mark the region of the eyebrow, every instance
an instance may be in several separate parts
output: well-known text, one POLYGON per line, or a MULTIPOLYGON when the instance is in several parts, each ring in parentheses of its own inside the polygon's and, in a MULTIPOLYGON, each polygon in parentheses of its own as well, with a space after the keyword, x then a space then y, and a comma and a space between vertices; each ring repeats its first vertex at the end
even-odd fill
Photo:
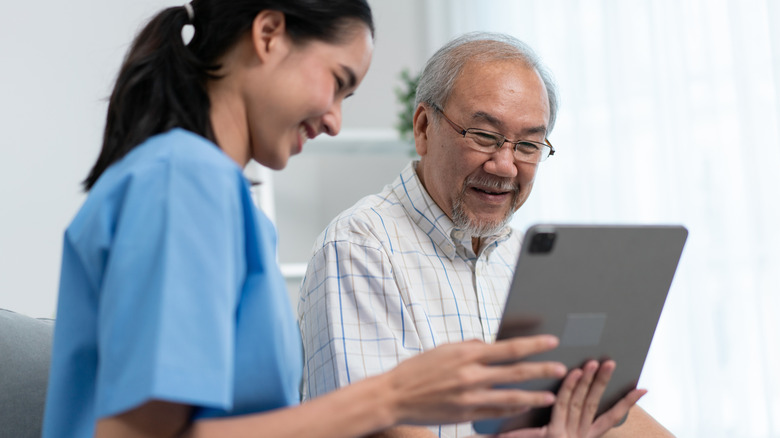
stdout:
MULTIPOLYGON (((504 124, 501 120, 490 114, 486 112, 482 111, 478 111, 473 113, 471 118, 475 121, 485 121, 499 129, 503 128, 504 124)), ((538 126, 529 128, 524 130, 524 135, 528 135, 541 134, 546 135, 547 127, 543 125, 538 126)))

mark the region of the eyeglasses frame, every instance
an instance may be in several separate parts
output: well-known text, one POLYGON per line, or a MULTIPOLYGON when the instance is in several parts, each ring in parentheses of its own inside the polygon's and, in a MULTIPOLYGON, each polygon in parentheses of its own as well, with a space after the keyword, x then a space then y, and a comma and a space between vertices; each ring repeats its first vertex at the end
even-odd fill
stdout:
POLYGON ((439 112, 455 131, 460 135, 464 137, 470 132, 478 131, 494 135, 503 140, 501 143, 496 145, 495 152, 502 148, 504 144, 508 142, 513 145, 513 153, 517 152, 517 148, 520 143, 530 143, 542 147, 550 147, 550 152, 546 156, 542 155, 543 157, 536 163, 545 161, 546 159, 555 154, 555 148, 546 137, 544 143, 528 140, 520 140, 512 141, 502 134, 492 131, 476 128, 464 128, 454 122, 446 115, 442 109, 437 106, 431 106, 435 111, 439 112))

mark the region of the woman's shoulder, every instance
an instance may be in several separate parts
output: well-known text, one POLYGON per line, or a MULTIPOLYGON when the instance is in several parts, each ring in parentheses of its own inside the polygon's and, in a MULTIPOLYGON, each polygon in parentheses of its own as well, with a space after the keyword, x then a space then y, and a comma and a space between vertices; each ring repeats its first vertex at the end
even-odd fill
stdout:
POLYGON ((242 190, 248 189, 242 169, 214 143, 198 135, 185 130, 177 128, 149 138, 107 169, 91 190, 83 209, 89 210, 90 204, 102 205, 101 209, 115 205, 122 205, 133 193, 146 194, 139 199, 144 199, 153 194, 157 196, 178 197, 189 193, 193 190, 207 191, 234 192, 239 199, 242 190))
POLYGON ((127 155, 107 169, 90 192, 101 192, 108 188, 112 191, 116 186, 132 182, 136 183, 150 179, 166 181, 172 176, 184 176, 188 179, 194 180, 227 181, 233 182, 243 180, 243 170, 215 144, 207 139, 196 134, 179 128, 152 136, 130 151, 127 155))
POLYGON ((248 185, 242 171, 237 164, 219 149, 213 142, 183 129, 175 129, 149 138, 107 169, 92 188, 83 204, 68 228, 68 233, 77 236, 84 232, 93 233, 100 224, 114 224, 120 216, 139 213, 143 216, 162 209, 181 208, 215 210, 229 208, 239 212, 246 202, 248 185))
POLYGON ((202 136, 180 128, 176 128, 149 138, 128 155, 129 161, 134 162, 132 155, 138 155, 138 161, 162 162, 180 166, 205 166, 219 168, 234 172, 242 172, 237 164, 231 159, 215 144, 202 136))

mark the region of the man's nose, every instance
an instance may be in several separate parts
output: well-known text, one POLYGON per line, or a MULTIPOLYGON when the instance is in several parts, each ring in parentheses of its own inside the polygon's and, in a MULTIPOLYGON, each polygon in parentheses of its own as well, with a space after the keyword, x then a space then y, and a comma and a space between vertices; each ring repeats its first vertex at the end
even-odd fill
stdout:
POLYGON ((517 176, 518 172, 514 155, 514 149, 512 144, 507 142, 501 148, 497 149, 483 165, 484 170, 489 173, 504 178, 513 178, 517 176))

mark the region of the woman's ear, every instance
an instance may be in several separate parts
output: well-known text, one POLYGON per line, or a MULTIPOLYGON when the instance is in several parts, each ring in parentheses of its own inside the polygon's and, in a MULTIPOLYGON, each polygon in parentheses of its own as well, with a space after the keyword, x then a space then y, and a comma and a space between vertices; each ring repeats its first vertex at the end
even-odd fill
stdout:
POLYGON ((282 12, 273 10, 264 10, 257 14, 253 21, 251 31, 254 49, 261 62, 267 61, 271 56, 281 49, 286 49, 288 45, 287 39, 285 17, 282 12))
POLYGON ((415 148, 418 154, 422 157, 427 153, 429 137, 428 129, 432 128, 431 122, 432 118, 432 113, 433 109, 421 103, 416 108, 413 118, 413 132, 415 143, 415 148))

